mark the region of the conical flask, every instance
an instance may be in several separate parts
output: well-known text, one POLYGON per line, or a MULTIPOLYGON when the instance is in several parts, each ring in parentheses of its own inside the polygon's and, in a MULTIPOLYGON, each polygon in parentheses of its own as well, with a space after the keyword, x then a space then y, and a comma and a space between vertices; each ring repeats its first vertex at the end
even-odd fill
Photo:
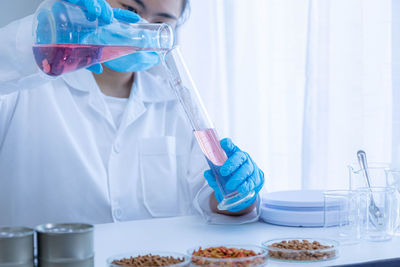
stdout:
POLYGON ((107 61, 136 52, 165 52, 173 46, 174 42, 174 34, 170 25, 165 23, 129 23, 118 21, 115 18, 111 24, 106 24, 98 19, 90 19, 85 8, 60 0, 46 0, 39 7, 34 16, 33 33, 34 42, 33 45, 33 51, 36 62, 40 69, 46 74, 50 76, 56 76, 79 69, 107 61))

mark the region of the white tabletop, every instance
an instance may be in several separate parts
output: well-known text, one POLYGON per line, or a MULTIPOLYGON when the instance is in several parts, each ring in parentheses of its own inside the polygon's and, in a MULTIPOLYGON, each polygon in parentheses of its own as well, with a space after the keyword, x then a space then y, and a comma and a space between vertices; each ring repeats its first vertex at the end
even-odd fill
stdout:
MULTIPOLYGON (((105 266, 106 258, 112 255, 135 251, 169 251, 185 253, 186 249, 201 245, 220 243, 221 244, 246 244, 261 245, 262 242, 270 239, 288 237, 317 237, 321 238, 326 236, 326 230, 319 228, 309 228, 281 227, 267 224, 260 222, 242 225, 210 225, 205 223, 202 218, 194 216, 186 217, 145 220, 109 224, 95 225, 95 267, 105 266)), ((296 264, 296 266, 321 266, 357 263, 366 261, 400 257, 400 237, 394 237, 391 241, 381 242, 369 242, 365 241, 355 245, 340 246, 339 258, 329 261, 316 263, 296 264)), ((278 262, 269 260, 268 266, 294 265, 293 264, 278 262)))

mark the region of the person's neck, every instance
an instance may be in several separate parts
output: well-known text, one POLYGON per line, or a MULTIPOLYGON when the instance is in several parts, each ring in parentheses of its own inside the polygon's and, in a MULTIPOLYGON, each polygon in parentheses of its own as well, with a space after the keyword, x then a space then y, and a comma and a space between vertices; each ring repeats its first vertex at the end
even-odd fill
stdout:
POLYGON ((118 72, 106 67, 107 66, 103 65, 103 72, 100 74, 92 73, 100 89, 105 95, 114 97, 123 98, 128 98, 135 78, 135 73, 128 73, 118 72))

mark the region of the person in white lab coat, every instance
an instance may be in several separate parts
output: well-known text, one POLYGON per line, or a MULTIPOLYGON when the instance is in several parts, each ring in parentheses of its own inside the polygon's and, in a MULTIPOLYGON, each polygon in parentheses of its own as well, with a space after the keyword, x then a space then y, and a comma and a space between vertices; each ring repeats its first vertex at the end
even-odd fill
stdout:
MULTIPOLYGON (((0 57, 0 225, 16 225, 35 226, 42 223, 73 222, 100 223, 193 214, 198 210, 209 222, 242 222, 256 220, 259 212, 254 198, 239 210, 223 212, 217 210, 216 205, 221 196, 211 172, 203 172, 209 168, 196 141, 184 112, 164 77, 161 66, 152 67, 160 61, 152 55, 143 53, 129 56, 100 65, 66 74, 54 79, 46 78, 36 66, 32 51, 32 15, 1 28, 0 57), (150 64, 143 63, 147 55, 155 60, 150 64), (216 213, 243 216, 232 217, 216 213), (205 181, 204 174, 210 186, 205 181)), ((185 9, 187 0, 94 0, 96 16, 109 16, 114 11, 109 7, 127 9, 137 13, 149 22, 166 22, 175 27, 185 9)), ((263 174, 256 166, 247 153, 242 152, 229 141, 225 139, 225 146, 230 162, 225 171, 233 174, 232 182, 236 187, 260 190, 263 184, 263 174)), ((67 0, 83 5, 91 1, 67 0)))

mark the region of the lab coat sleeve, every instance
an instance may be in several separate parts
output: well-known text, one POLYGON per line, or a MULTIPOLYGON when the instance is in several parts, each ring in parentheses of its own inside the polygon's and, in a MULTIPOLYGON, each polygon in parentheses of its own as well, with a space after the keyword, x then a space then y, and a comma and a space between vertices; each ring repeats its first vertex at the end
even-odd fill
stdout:
POLYGON ((0 36, 1 40, 0 45, 0 95, 6 95, 25 89, 35 88, 55 78, 47 77, 40 71, 35 62, 32 50, 33 39, 32 32, 33 14, 20 20, 15 21, 0 29, 0 36))
POLYGON ((190 179, 202 181, 202 186, 198 190, 195 196, 193 203, 194 207, 197 211, 208 223, 213 224, 241 224, 253 222, 258 220, 260 215, 260 206, 261 204, 260 197, 257 198, 256 207, 253 211, 247 214, 240 216, 230 216, 214 213, 211 209, 209 203, 210 195, 214 193, 213 189, 209 187, 203 175, 204 171, 209 168, 202 152, 199 146, 196 141, 194 141, 190 165, 198 171, 192 172, 196 178, 192 178, 190 179))

